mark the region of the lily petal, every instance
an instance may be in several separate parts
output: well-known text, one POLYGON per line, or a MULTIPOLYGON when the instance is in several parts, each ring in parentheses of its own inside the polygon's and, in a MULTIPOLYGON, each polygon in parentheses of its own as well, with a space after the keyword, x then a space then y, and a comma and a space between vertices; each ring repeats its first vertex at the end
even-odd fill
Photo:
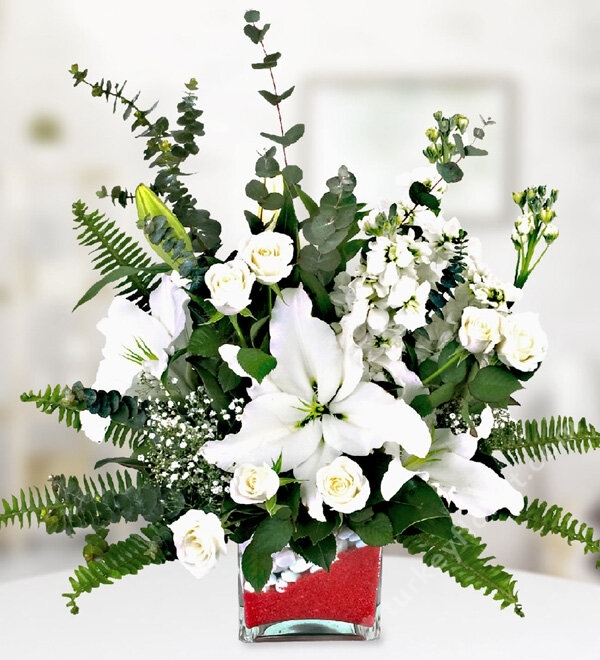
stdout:
POLYGON ((325 517, 323 509, 323 499, 316 486, 316 473, 321 467, 330 463, 342 453, 322 442, 309 458, 294 469, 294 476, 302 482, 300 488, 302 501, 307 508, 309 515, 315 519, 321 521, 325 521, 325 517))
POLYGON ((399 491, 402 486, 412 478, 418 474, 404 467, 399 459, 394 458, 390 462, 387 470, 382 479, 380 487, 382 496, 385 500, 389 500, 399 491))
POLYGON ((522 510, 524 503, 523 496, 505 479, 499 476, 491 469, 480 463, 452 453, 446 453, 442 460, 428 462, 426 467, 429 473, 429 483, 443 496, 452 502, 460 509, 466 510, 475 517, 487 517, 502 508, 506 508, 516 515, 522 510))
POLYGON ((333 398, 342 381, 342 371, 343 357, 334 332, 326 322, 311 316, 312 302, 302 287, 295 289, 287 289, 282 292, 283 300, 278 298, 274 306, 269 329, 271 338, 270 347, 271 353, 277 360, 277 367, 269 374, 280 390, 296 395, 305 402, 313 401, 313 386, 317 387, 317 397, 320 403, 327 403, 333 398))
POLYGON ((317 420, 310 421, 300 428, 299 423, 303 420, 304 414, 299 408, 300 403, 296 397, 285 393, 276 393, 262 396, 247 403, 242 416, 242 428, 238 433, 227 435, 223 440, 209 441, 202 447, 202 454, 208 462, 231 472, 237 464, 247 463, 258 464, 272 464, 282 455, 282 471, 292 469, 307 459, 317 448, 322 436, 321 422, 317 420))

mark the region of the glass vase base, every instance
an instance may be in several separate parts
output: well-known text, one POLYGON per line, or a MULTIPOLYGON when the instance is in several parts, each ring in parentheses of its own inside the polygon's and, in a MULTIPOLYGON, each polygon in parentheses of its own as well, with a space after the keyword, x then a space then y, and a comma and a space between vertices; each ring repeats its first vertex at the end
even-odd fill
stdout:
POLYGON ((310 641, 340 640, 355 641, 370 641, 378 638, 380 634, 379 610, 373 625, 368 626, 342 621, 314 619, 300 619, 269 623, 253 627, 246 627, 244 619, 244 609, 240 608, 240 617, 239 639, 244 642, 310 641))

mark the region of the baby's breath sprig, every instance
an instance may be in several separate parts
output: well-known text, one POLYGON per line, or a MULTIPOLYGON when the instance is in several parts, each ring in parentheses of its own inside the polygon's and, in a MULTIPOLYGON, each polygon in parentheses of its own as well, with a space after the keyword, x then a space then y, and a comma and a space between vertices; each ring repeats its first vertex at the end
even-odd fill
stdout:
POLYGON ((228 490, 230 474, 206 462, 201 454, 201 448, 207 440, 223 439, 223 428, 229 428, 239 420, 243 409, 243 401, 234 399, 226 410, 216 411, 212 409, 210 399, 202 389, 191 393, 181 402, 168 397, 150 399, 147 408, 148 420, 142 434, 141 448, 138 458, 156 483, 169 488, 173 487, 183 494, 190 507, 219 512, 223 497, 228 490))

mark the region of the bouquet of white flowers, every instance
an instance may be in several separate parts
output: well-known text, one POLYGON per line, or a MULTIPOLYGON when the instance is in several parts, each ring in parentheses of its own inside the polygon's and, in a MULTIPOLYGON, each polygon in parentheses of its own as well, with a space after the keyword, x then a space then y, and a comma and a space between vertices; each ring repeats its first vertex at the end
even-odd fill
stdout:
POLYGON ((514 421, 508 413, 517 393, 538 369, 549 345, 536 315, 517 308, 523 286, 556 235, 554 204, 558 194, 540 185, 514 194, 518 210, 512 238, 517 254, 514 283, 501 283, 484 266, 477 247, 456 218, 444 219, 441 208, 444 189, 462 180, 461 160, 486 155, 480 144, 493 121, 484 118, 471 134, 466 116, 435 113, 424 150, 429 166, 415 171, 410 187, 385 210, 373 209, 357 200, 355 176, 344 165, 332 176, 318 202, 302 188, 303 170, 288 161, 288 151, 305 133, 302 123, 285 129, 280 108, 294 88, 279 92, 272 74, 281 54, 266 51, 258 11, 246 12, 244 33, 262 49, 262 58, 252 68, 269 70, 274 88, 259 92, 278 114, 282 132, 261 134, 268 142, 245 189, 253 210, 244 212, 250 231, 231 254, 223 254, 219 223, 203 210, 185 185, 184 162, 198 152, 197 139, 204 134, 192 79, 177 109, 176 127, 125 95, 124 85, 88 81, 88 71, 72 66, 75 85, 90 86, 93 96, 109 100, 145 141, 144 157, 157 175, 145 186, 104 188, 98 193, 127 209, 137 207, 137 228, 152 250, 148 251, 104 216, 79 200, 72 206, 79 243, 90 250, 101 279, 77 304, 82 304, 110 283, 117 294, 98 328, 106 340, 95 384, 51 387, 22 397, 95 441, 113 443, 124 455, 95 465, 116 464, 115 470, 81 480, 57 474, 43 492, 34 488, 1 503, 0 524, 39 522, 51 533, 86 529, 83 565, 76 569, 67 598, 74 614, 80 594, 149 565, 179 559, 197 578, 205 574, 234 541, 244 547, 242 566, 249 589, 257 593, 273 582, 274 562, 281 562, 280 576, 295 562, 330 570, 341 539, 373 548, 396 542, 452 576, 461 586, 474 586, 521 614, 513 576, 482 553, 485 544, 455 521, 462 512, 491 521, 510 520, 543 534, 555 533, 595 554, 600 549, 591 529, 556 506, 523 497, 503 472, 508 464, 550 458, 562 451, 583 452, 600 447, 600 435, 584 420, 514 421), (123 541, 108 542, 110 524, 141 519, 148 524, 123 541), (451 553, 443 549, 458 538, 451 553))

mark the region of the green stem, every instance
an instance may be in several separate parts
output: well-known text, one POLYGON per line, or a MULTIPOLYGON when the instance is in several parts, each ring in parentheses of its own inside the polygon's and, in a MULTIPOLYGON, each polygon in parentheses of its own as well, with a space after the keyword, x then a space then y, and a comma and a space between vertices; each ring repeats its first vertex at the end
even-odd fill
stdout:
POLYGON ((451 366, 460 360, 465 354, 465 349, 458 349, 449 359, 447 362, 430 375, 421 383, 426 386, 433 381, 440 375, 444 372, 451 366))
POLYGON ((233 326, 240 341, 240 345, 244 348, 248 346, 245 338, 242 332, 238 322, 237 315, 229 316, 230 321, 233 326))

